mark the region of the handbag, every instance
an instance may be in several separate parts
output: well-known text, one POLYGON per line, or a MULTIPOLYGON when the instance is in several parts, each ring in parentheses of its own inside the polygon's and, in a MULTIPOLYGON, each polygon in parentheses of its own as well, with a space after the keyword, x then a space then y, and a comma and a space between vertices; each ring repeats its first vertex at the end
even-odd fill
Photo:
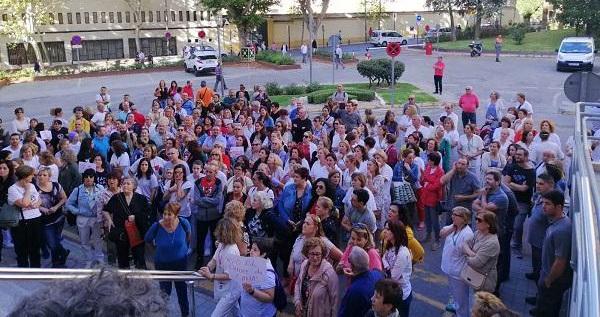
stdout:
POLYGON ((487 277, 487 274, 483 274, 477 271, 472 268, 467 264, 466 264, 461 272, 461 278, 475 290, 480 290, 483 286, 487 277))
POLYGON ((417 200, 417 198, 411 185, 411 184, 405 181, 401 181, 399 182, 393 182, 392 186, 392 201, 397 202, 404 205, 404 204, 415 203, 417 200))
MULTIPOLYGON (((129 221, 127 218, 124 222, 125 233, 126 233, 130 247, 133 248, 143 243, 144 241, 141 236, 140 232, 137 225, 134 221, 129 221)), ((119 200, 122 205, 125 209, 128 215, 132 215, 132 214, 121 196, 119 196, 119 200)))
POLYGON ((11 205, 6 202, 0 209, 0 227, 5 229, 14 227, 18 226, 19 220, 23 219, 21 213, 20 208, 15 205, 11 205))

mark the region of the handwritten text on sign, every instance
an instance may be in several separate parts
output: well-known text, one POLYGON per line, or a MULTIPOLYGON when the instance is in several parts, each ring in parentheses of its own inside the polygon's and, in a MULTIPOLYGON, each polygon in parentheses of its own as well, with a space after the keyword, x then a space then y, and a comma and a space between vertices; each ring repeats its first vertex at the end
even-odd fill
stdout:
POLYGON ((224 267, 225 272, 227 272, 232 280, 236 280, 242 283, 246 282, 251 284, 258 283, 262 283, 266 272, 267 260, 263 258, 253 257, 245 257, 234 255, 225 255, 222 263, 224 267))

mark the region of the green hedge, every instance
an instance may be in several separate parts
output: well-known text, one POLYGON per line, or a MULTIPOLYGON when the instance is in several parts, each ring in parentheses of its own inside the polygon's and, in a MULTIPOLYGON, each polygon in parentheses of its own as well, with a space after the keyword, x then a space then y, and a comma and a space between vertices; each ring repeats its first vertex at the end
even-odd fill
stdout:
MULTIPOLYGON (((375 99, 375 92, 370 90, 361 89, 355 88, 346 88, 345 90, 348 95, 348 99, 356 99, 360 101, 371 101, 375 99)), ((332 88, 333 89, 324 89, 312 92, 307 95, 309 103, 314 104, 324 103, 333 95, 336 90, 332 88)))
MULTIPOLYGON (((332 56, 333 53, 332 50, 326 49, 318 49, 314 54, 317 56, 324 57, 330 59, 334 58, 332 56)), ((353 55, 348 53, 343 53, 342 56, 342 60, 351 60, 353 59, 353 55)))
POLYGON ((279 52, 269 51, 261 51, 256 54, 256 60, 272 63, 278 65, 293 65, 295 64, 295 60, 291 57, 288 55, 283 55, 283 54, 279 52))

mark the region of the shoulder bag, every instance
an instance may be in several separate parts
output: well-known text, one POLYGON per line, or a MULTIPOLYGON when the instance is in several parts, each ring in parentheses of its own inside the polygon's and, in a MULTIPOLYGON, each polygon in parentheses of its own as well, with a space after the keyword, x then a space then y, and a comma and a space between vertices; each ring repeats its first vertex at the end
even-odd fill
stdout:
MULTIPOLYGON (((125 232, 126 232, 130 247, 133 248, 143 243, 144 243, 137 225, 134 221, 130 221, 127 218, 124 223, 125 232)), ((124 208, 128 215, 134 215, 130 211, 126 203, 121 195, 118 196, 119 200, 121 204, 124 208)))
MULTIPOLYGON (((484 274, 477 271, 470 266, 466 262, 460 274, 463 281, 467 283, 470 287, 477 291, 481 289, 485 283, 487 277, 487 273, 484 274)), ((472 240, 471 246, 471 248, 474 244, 474 240, 472 240)))
POLYGON ((6 229, 18 226, 19 220, 23 219, 21 209, 17 206, 6 203, 0 207, 0 228, 6 229))
POLYGON ((405 181, 398 182, 393 182, 392 187, 392 201, 397 202, 403 205, 416 202, 417 200, 416 196, 412 187, 410 183, 405 181))

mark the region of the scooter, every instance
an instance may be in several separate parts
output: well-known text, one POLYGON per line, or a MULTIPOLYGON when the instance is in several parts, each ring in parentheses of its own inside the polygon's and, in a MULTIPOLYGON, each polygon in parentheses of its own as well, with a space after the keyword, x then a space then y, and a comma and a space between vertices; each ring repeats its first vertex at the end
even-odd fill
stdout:
POLYGON ((469 48, 471 48, 471 52, 470 53, 471 57, 480 56, 481 56, 483 48, 483 45, 481 41, 473 41, 469 44, 469 48))

